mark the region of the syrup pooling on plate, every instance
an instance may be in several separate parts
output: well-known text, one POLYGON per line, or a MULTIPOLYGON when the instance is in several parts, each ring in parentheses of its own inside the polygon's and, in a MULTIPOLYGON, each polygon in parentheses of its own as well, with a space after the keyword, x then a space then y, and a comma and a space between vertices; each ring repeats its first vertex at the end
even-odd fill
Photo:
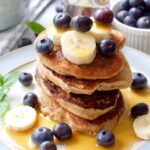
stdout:
MULTIPOLYGON (((125 114, 120 121, 115 127, 113 130, 114 133, 116 138, 116 143, 114 146, 107 148, 99 146, 96 145, 96 140, 95 136, 89 136, 77 133, 78 132, 73 132, 73 134, 72 139, 65 142, 61 142, 57 140, 56 139, 56 144, 65 144, 66 146, 66 150, 75 150, 79 149, 94 150, 108 150, 106 149, 113 150, 121 150, 119 149, 129 150, 132 145, 136 142, 140 141, 140 139, 138 139, 134 133, 132 125, 133 123, 133 119, 130 115, 130 110, 132 106, 138 103, 142 102, 146 103, 150 106, 150 89, 146 89, 141 91, 134 91, 129 88, 128 89, 122 90, 123 95, 126 102, 127 108, 127 110, 125 114)), ((4 131, 12 141, 24 149, 28 150, 32 149, 33 150, 38 150, 38 148, 37 147, 31 148, 29 147, 28 142, 32 133, 34 127, 35 128, 41 126, 45 126, 50 128, 53 129, 53 125, 57 122, 49 121, 39 113, 38 114, 38 119, 36 123, 33 128, 27 131, 23 132, 14 132, 4 127, 4 131)))

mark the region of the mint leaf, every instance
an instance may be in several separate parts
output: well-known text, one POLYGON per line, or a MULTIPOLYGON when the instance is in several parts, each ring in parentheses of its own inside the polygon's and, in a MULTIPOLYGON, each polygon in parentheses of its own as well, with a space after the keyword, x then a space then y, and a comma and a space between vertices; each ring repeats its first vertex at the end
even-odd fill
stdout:
POLYGON ((4 116, 4 115, 9 109, 9 103, 7 97, 4 97, 6 98, 2 100, 4 101, 0 101, 0 117, 4 116))
POLYGON ((9 104, 7 96, 7 94, 11 85, 13 85, 18 79, 20 74, 19 71, 14 71, 16 72, 11 72, 5 75, 4 76, 0 75, 0 117, 3 117, 6 112, 7 112, 9 108, 9 104))
POLYGON ((9 90, 9 89, 0 88, 0 102, 4 100, 6 97, 9 90))
POLYGON ((3 77, 0 73, 0 87, 3 83, 3 77))
POLYGON ((16 72, 11 72, 7 74, 3 77, 3 86, 2 84, 3 88, 7 88, 6 89, 13 85, 18 79, 20 74, 18 71, 14 71, 16 72))
POLYGON ((0 91, 0 102, 4 100, 7 95, 6 93, 1 93, 0 91))
POLYGON ((29 28, 35 33, 38 34, 45 30, 46 28, 40 24, 36 22, 32 21, 30 22, 28 22, 26 23, 29 28))

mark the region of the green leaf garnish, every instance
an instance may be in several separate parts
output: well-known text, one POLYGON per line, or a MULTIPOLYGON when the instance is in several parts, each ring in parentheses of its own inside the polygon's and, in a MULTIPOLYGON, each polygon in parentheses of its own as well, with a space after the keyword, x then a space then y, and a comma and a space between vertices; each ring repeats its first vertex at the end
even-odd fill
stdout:
POLYGON ((9 109, 9 103, 7 98, 6 96, 3 100, 3 101, 0 102, 0 117, 4 116, 4 115, 9 109))
POLYGON ((11 72, 7 74, 3 77, 3 85, 1 85, 5 88, 8 88, 14 84, 18 79, 20 74, 18 71, 14 71, 16 72, 11 72))
POLYGON ((0 102, 4 100, 7 95, 7 92, 6 92, 2 90, 0 90, 0 102))
POLYGON ((4 116, 4 115, 9 109, 9 103, 7 95, 10 87, 18 80, 20 74, 19 71, 14 71, 16 72, 11 72, 5 75, 4 76, 0 75, 0 117, 4 116))
POLYGON ((45 30, 46 28, 40 24, 36 22, 32 21, 26 23, 27 25, 34 33, 39 34, 45 30))
POLYGON ((3 77, 0 73, 0 87, 3 83, 3 77))

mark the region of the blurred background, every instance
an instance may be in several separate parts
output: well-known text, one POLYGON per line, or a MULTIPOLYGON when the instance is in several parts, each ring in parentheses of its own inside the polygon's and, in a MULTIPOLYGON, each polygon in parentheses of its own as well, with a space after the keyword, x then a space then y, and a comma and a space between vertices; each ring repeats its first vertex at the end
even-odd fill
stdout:
MULTIPOLYGON (((47 27, 51 20, 51 17, 49 16, 53 15, 54 12, 55 14, 55 0, 0 0, 0 23, 1 21, 0 28, 0 55, 1 55, 14 49, 18 47, 19 47, 16 43, 19 39, 26 38, 31 39, 29 40, 33 41, 35 37, 34 32, 30 31, 26 24, 29 21, 33 21, 33 20, 40 23, 44 26, 47 27)), ((28 40, 24 43, 30 43, 28 40)))

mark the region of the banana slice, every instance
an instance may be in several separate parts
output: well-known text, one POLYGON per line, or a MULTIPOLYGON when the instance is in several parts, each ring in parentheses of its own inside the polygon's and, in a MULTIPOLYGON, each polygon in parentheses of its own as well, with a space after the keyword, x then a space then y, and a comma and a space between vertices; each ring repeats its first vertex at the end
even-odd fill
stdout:
POLYGON ((138 137, 141 139, 146 140, 150 140, 150 114, 145 114, 147 115, 143 115, 135 119, 133 123, 133 126, 135 133, 137 136, 138 137))
POLYGON ((33 126, 34 125, 37 118, 37 115, 35 109, 31 108, 33 107, 25 106, 17 106, 6 113, 4 120, 6 127, 14 131, 23 131, 27 130, 33 126))
POLYGON ((50 25, 48 28, 48 38, 49 38, 55 43, 53 44, 60 45, 61 43, 61 38, 64 33, 69 30, 70 30, 70 28, 66 29, 59 29, 55 28, 55 26, 54 25, 50 25))
POLYGON ((94 59, 96 55, 96 42, 94 38, 90 35, 85 33, 83 33, 76 31, 69 31, 65 33, 64 33, 61 39, 62 52, 63 52, 64 57, 70 61, 71 62, 78 65, 87 64, 91 63, 94 59))
POLYGON ((88 33, 94 37, 97 43, 98 42, 102 39, 105 38, 110 38, 111 31, 112 29, 112 25, 101 25, 97 23, 94 21, 93 20, 93 25, 91 29, 88 33))

